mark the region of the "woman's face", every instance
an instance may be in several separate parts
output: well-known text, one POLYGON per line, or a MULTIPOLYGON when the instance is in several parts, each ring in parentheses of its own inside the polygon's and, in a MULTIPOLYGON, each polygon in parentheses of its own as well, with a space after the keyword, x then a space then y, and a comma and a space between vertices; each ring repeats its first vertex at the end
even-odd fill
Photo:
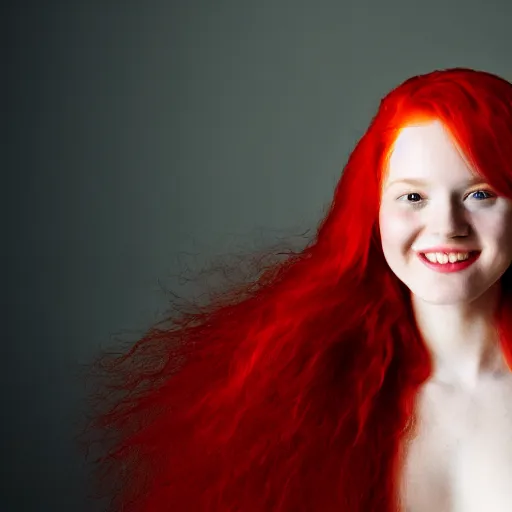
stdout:
MULTIPOLYGON (((504 197, 499 197, 490 186, 471 169, 452 141, 444 126, 437 120, 427 124, 405 127, 398 136, 389 160, 389 167, 383 181, 379 221, 383 252, 388 265, 398 278, 419 298, 434 304, 453 304, 472 301, 489 289, 504 273, 512 261, 512 202, 504 197), (448 269, 460 268, 461 264, 441 266, 446 260, 453 261, 457 252, 470 254, 471 264, 463 269, 447 272, 448 269), (428 263, 428 259, 435 259, 434 267, 428 263), (442 246, 444 250, 435 250, 442 246)), ((466 255, 460 254, 458 259, 464 259, 466 255)))

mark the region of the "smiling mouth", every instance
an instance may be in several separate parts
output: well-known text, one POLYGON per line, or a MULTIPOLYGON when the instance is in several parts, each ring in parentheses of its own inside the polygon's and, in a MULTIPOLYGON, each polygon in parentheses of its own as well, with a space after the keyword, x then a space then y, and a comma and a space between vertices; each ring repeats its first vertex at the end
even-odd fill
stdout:
POLYGON ((452 255, 451 258, 446 254, 440 257, 435 255, 429 254, 428 258, 425 253, 417 253, 420 260, 428 267, 438 272, 445 273, 461 271, 470 266, 477 260, 480 255, 480 251, 472 251, 465 253, 458 253, 457 260, 452 255))

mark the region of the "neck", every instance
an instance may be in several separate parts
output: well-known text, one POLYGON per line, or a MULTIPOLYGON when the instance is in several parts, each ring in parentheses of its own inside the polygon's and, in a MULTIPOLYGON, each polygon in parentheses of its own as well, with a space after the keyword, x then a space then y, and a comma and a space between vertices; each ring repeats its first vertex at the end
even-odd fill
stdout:
POLYGON ((494 315, 499 296, 499 281, 480 297, 472 302, 449 305, 438 305, 427 303, 414 295, 410 296, 417 325, 425 343, 431 354, 433 365, 433 374, 431 380, 442 383, 472 387, 483 377, 501 375, 508 372, 499 344, 499 338, 495 326, 494 315))

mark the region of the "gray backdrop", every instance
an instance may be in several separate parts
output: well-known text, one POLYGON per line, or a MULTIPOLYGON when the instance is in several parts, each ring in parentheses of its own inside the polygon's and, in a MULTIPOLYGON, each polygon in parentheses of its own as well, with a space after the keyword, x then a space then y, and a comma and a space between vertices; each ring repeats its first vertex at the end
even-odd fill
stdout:
POLYGON ((9 53, 1 74, 7 89, 3 208, 7 239, 4 247, 7 293, 7 334, 3 342, 2 511, 75 511, 100 510, 85 503, 85 472, 72 440, 74 422, 81 412, 84 390, 77 371, 118 331, 144 329, 165 305, 157 281, 178 270, 181 253, 194 253, 197 263, 242 245, 248 247, 265 231, 293 232, 316 227, 328 205, 341 170, 353 146, 365 130, 382 96, 409 76, 441 68, 460 66, 489 70, 511 80, 512 2, 505 0, 440 0, 234 1, 39 1, 2 4, 9 53))

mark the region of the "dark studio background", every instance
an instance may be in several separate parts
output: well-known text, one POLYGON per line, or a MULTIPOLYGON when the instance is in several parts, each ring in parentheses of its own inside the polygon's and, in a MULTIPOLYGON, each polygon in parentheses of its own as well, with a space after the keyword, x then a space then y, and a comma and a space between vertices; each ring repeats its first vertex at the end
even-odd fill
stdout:
POLYGON ((193 263, 199 266, 210 257, 243 247, 258 247, 264 233, 289 234, 316 227, 332 197, 334 186, 353 146, 365 130, 382 96, 409 76, 447 67, 462 66, 490 71, 512 80, 512 2, 505 0, 410 0, 220 1, 41 1, 3 3, 1 9, 7 55, 3 65, 5 140, 2 191, 5 232, 6 334, 2 346, 2 492, 0 510, 7 512, 100 511, 101 507, 85 503, 86 472, 72 437, 83 407, 84 387, 79 371, 116 332, 148 328, 165 305, 157 282, 180 270, 184 253, 194 254, 193 263))

